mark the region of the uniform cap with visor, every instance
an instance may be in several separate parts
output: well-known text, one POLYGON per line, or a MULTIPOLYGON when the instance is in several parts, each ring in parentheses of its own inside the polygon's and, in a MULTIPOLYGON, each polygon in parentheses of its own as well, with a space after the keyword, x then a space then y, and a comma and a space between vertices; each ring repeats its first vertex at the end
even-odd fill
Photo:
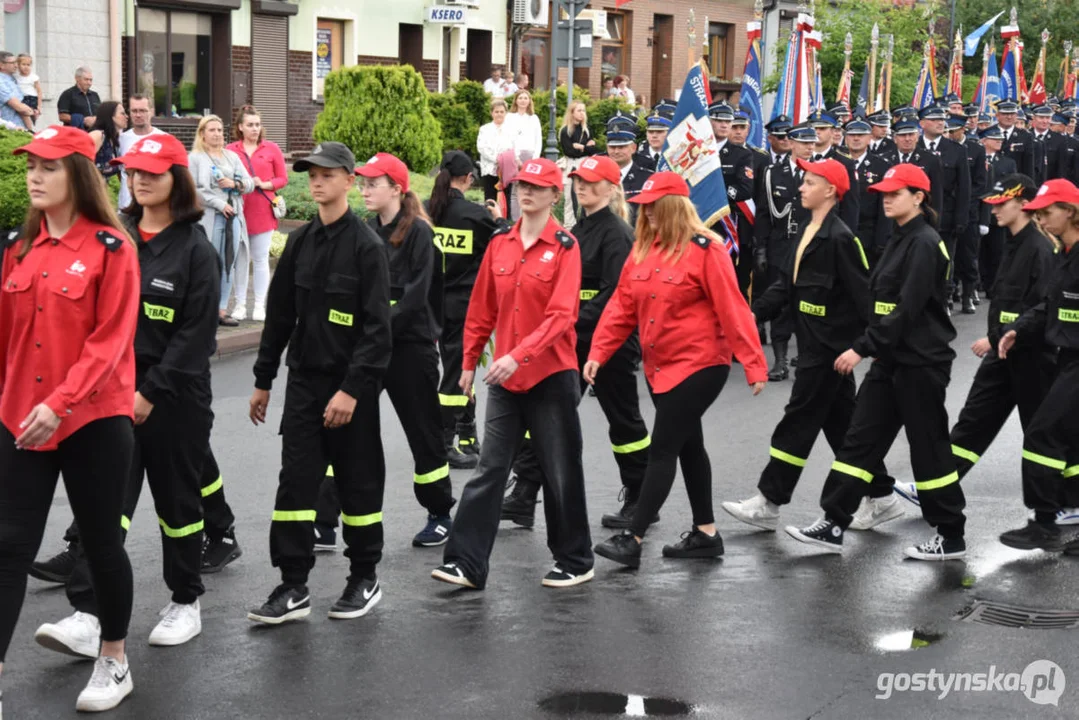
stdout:
POLYGON ((881 181, 872 185, 868 189, 875 192, 893 192, 905 188, 911 188, 930 193, 930 180, 924 171, 919 167, 910 163, 903 163, 894 166, 887 171, 881 181))
POLYGON ((511 182, 515 183, 520 182, 541 187, 551 187, 562 191, 563 187, 562 172, 554 162, 543 158, 538 158, 526 161, 511 182))
POLYGON ((836 189, 837 199, 841 199, 850 189, 849 177, 846 168, 839 161, 832 159, 827 159, 815 162, 811 162, 801 159, 797 159, 797 165, 806 172, 822 177, 836 189))
POLYGON ((1046 208, 1056 203, 1079 204, 1079 188, 1066 179, 1053 179, 1045 182, 1038 190, 1034 198, 1023 206, 1023 211, 1032 211, 1046 208))
POLYGON ((31 154, 46 160, 57 160, 75 154, 79 154, 93 161, 96 155, 94 144, 88 133, 82 130, 67 126, 52 125, 34 135, 31 142, 13 150, 12 155, 31 154))
POLYGON ((764 126, 768 133, 777 137, 786 137, 793 125, 789 117, 781 114, 775 117, 764 126))
POLYGON ((792 141, 804 143, 815 143, 819 142, 819 137, 814 127, 804 124, 793 127, 788 133, 788 136, 792 141))
POLYGON ((646 204, 654 202, 660 198, 669 195, 689 197, 690 193, 688 185, 683 177, 677 173, 669 171, 655 173, 645 182, 640 193, 633 197, 628 199, 628 202, 639 204, 646 204))
POLYGON ((367 178, 375 178, 383 176, 387 176, 393 184, 400 186, 402 193, 407 193, 409 189, 409 172, 405 163, 390 153, 378 153, 365 164, 355 169, 356 175, 367 178))
POLYGON ((318 144, 309 155, 295 162, 292 168, 298 172, 306 172, 316 166, 330 169, 339 168, 347 169, 352 174, 356 165, 355 157, 351 150, 345 144, 330 141, 318 144))
POLYGON ((473 174, 474 170, 474 166, 470 157, 464 152, 456 150, 445 153, 440 168, 448 171, 451 177, 462 177, 473 174))
POLYGON ((586 182, 596 182, 604 180, 616 185, 621 185, 621 171, 617 164, 608 156, 598 156, 587 157, 570 175, 574 177, 578 177, 586 182))
POLYGON ((1002 204, 1012 199, 1027 201, 1034 199, 1037 193, 1037 186, 1030 177, 1024 174, 1016 173, 1004 176, 998 180, 994 184, 980 199, 987 204, 994 205, 1002 204))
POLYGON ((113 165, 124 165, 128 171, 139 170, 158 175, 168 172, 172 166, 189 167, 188 154, 182 142, 170 134, 158 133, 140 139, 122 156, 109 161, 113 165))

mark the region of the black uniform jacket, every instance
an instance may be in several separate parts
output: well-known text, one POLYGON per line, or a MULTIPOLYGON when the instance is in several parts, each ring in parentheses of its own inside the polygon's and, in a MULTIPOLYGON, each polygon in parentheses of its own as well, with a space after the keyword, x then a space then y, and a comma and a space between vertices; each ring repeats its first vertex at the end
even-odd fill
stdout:
POLYGON ((875 150, 873 143, 879 141, 871 141, 868 151, 872 154, 881 155, 888 155, 897 152, 897 147, 893 139, 886 137, 881 139, 875 150))
POLYGON ((221 269, 220 261, 199 223, 173 223, 147 242, 142 242, 135 219, 125 216, 124 223, 131 236, 138 239, 138 254, 141 276, 141 305, 134 345, 138 391, 152 404, 177 400, 193 380, 210 378, 210 359, 216 350, 221 269))
POLYGON ((608 208, 603 208, 579 220, 572 230, 580 246, 582 270, 579 313, 576 328, 579 344, 583 342, 590 344, 592 335, 607 304, 615 289, 634 242, 634 230, 608 208))
POLYGON ((944 137, 938 139, 936 153, 929 151, 924 136, 919 145, 919 150, 924 153, 935 154, 940 163, 940 186, 942 194, 942 211, 939 223, 940 233, 963 232, 970 219, 971 188, 969 164, 964 146, 944 137))
POLYGON ((366 392, 378 394, 392 353, 390 314, 390 284, 387 254, 378 235, 352 212, 346 212, 341 218, 327 226, 318 218, 291 233, 272 279, 267 300, 267 318, 254 368, 256 388, 270 390, 283 352, 288 345, 287 365, 291 371, 306 371, 338 375, 343 378, 341 390, 355 398, 366 392))
POLYGON ((1053 272, 1050 276, 1045 297, 1036 307, 1023 313, 1014 327, 1017 331, 1017 341, 1036 341, 1043 336, 1046 345, 1068 351, 1079 351, 1079 251, 1074 247, 1069 251, 1060 250, 1053 272))
MULTIPOLYGON (((997 153, 992 156, 986 158, 987 174, 987 188, 992 187, 999 178, 1018 172, 1015 161, 1002 153, 997 153)), ((979 202, 980 208, 980 224, 991 228, 996 226, 996 221, 991 212, 991 206, 983 202, 979 202)))
POLYGON ((1029 131, 1017 128, 1012 128, 1010 133, 1005 129, 1006 138, 1002 146, 1002 152, 1015 161, 1019 173, 1025 174, 1036 181, 1034 155, 1034 145, 1033 136, 1029 131))
POLYGON ((797 242, 797 228, 808 219, 809 213, 802 207, 799 189, 800 181, 792 167, 788 157, 768 167, 756 201, 756 222, 754 228, 755 249, 767 248, 767 262, 778 267, 784 263, 793 243, 797 242))
MULTIPOLYGON (((840 217, 847 226, 851 228, 857 227, 860 221, 860 194, 855 192, 847 192, 840 202, 838 209, 840 217)), ((824 159, 833 159, 844 165, 848 173, 848 183, 850 188, 856 187, 857 181, 855 174, 855 163, 845 151, 833 146, 824 155, 824 159)))
MULTIPOLYGON (((1015 236, 1005 230, 1006 242, 1002 259, 993 285, 988 315, 988 338, 995 352, 1004 328, 1015 322, 1020 316, 1034 308, 1045 299, 1049 282, 1055 263, 1056 248, 1052 241, 1037 229, 1035 223, 1031 222, 1015 236)), ((1036 338, 1035 345, 1041 345, 1041 338, 1036 338)))
POLYGON ((980 222, 980 212, 982 204, 980 198, 990 186, 988 182, 988 170, 985 151, 982 145, 972 138, 968 137, 963 142, 967 153, 968 165, 970 176, 970 198, 969 225, 986 224, 980 222))
POLYGON ((444 296, 442 259, 440 248, 436 246, 432 229, 426 222, 418 218, 414 220, 400 245, 394 248, 390 240, 402 217, 398 214, 390 223, 383 226, 377 214, 367 221, 382 239, 389 259, 391 320, 394 343, 413 342, 436 343, 441 333, 444 296))
POLYGON ((936 211, 938 218, 942 218, 944 210, 943 203, 944 196, 942 182, 942 173, 940 159, 934 154, 923 148, 919 142, 907 160, 903 160, 904 155, 897 150, 894 154, 887 157, 888 162, 893 165, 905 162, 918 166, 925 172, 930 181, 930 205, 936 211))
POLYGON ((444 311, 446 317, 463 320, 467 311, 469 297, 491 236, 501 225, 493 219, 483 206, 466 199, 460 191, 451 188, 449 201, 433 229, 436 245, 441 245, 444 274, 444 290, 445 294, 444 311))
POLYGON ((893 238, 870 276, 869 324, 864 334, 853 343, 852 347, 859 355, 904 365, 920 366, 950 363, 956 355, 950 344, 957 334, 948 315, 945 288, 950 269, 950 258, 938 233, 919 215, 902 226, 897 226, 893 238))
POLYGON ((860 161, 855 161, 857 182, 850 192, 856 192, 860 195, 859 202, 859 221, 857 227, 857 236, 861 240, 872 264, 880 256, 891 235, 893 222, 884 214, 883 203, 883 194, 869 191, 869 187, 881 181, 891 164, 884 156, 874 154, 867 151, 860 161))
POLYGON ((754 167, 753 152, 742 145, 735 145, 728 139, 719 150, 719 155, 724 181, 728 195, 729 203, 732 207, 737 203, 754 199, 754 167))
POLYGON ((1052 131, 1047 131, 1040 140, 1036 132, 1032 133, 1034 152, 1034 164, 1036 176, 1032 178, 1038 186, 1050 179, 1066 178, 1069 173, 1069 162, 1071 158, 1066 148, 1068 144, 1064 136, 1052 131))
MULTIPOLYGON (((791 252, 781 272, 781 277, 753 302, 752 309, 759 322, 775 319, 789 305, 792 311, 799 353, 799 367, 830 364, 863 333, 868 319, 869 295, 869 273, 868 262, 860 242, 833 209, 828 215, 803 253, 796 281, 792 281, 796 254, 791 252)), ((806 228, 804 223, 799 229, 800 234, 806 228)))

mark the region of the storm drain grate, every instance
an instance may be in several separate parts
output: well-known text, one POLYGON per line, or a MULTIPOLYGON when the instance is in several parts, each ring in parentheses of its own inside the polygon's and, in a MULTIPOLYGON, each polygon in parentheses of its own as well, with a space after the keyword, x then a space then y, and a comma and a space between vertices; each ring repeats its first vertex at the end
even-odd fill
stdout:
POLYGON ((1050 630, 1079 628, 1079 611, 1030 608, 983 600, 977 600, 958 613, 954 619, 967 622, 1015 628, 1032 629, 1045 629, 1050 630))

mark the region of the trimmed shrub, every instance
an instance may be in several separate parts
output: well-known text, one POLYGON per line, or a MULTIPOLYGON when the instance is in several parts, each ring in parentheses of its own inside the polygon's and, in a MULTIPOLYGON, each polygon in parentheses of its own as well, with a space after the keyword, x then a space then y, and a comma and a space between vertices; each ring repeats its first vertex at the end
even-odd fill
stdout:
MULTIPOLYGON (((532 91, 533 101, 536 113, 540 119, 543 132, 544 146, 546 148, 550 122, 550 112, 549 108, 550 98, 550 90, 532 91)), ((556 95, 556 132, 560 129, 568 101, 568 93, 566 87, 558 87, 556 95)), ((574 100, 581 100, 588 106, 591 101, 590 95, 586 89, 574 86, 574 100)))
MULTIPOLYGON (((606 122, 619 111, 626 115, 633 116, 634 108, 623 99, 618 97, 599 100, 592 103, 587 108, 589 130, 601 151, 606 149, 606 122)), ((644 135, 645 122, 642 114, 642 118, 636 118, 638 123, 638 144, 644 135)))
POLYGON ((432 94, 430 98, 431 112, 441 125, 442 153, 452 150, 461 150, 475 158, 477 154, 477 139, 479 127, 473 120, 467 105, 458 101, 452 91, 444 94, 432 94))
POLYGON ((463 80, 453 85, 452 89, 457 101, 466 106, 473 122, 479 126, 490 122, 490 105, 491 97, 483 88, 482 83, 470 80, 463 80))
POLYGON ((29 204, 29 197, 26 185, 26 161, 24 155, 12 156, 12 151, 30 142, 32 135, 28 133, 0 129, 0 231, 6 231, 19 227, 25 220, 29 204))
POLYGON ((441 129, 430 108, 428 92, 419 73, 409 65, 401 66, 350 66, 331 72, 326 79, 324 95, 325 105, 314 127, 313 135, 316 142, 337 141, 349 146, 361 163, 378 152, 388 152, 397 156, 416 172, 426 173, 441 161, 441 129))

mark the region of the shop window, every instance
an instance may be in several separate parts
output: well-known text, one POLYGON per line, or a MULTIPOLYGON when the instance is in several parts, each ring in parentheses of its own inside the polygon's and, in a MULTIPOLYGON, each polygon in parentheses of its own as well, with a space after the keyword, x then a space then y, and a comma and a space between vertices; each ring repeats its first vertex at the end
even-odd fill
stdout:
POLYGON ((2 4, 4 30, 1 47, 5 50, 17 54, 31 52, 32 47, 31 38, 31 13, 30 0, 5 0, 2 4))
POLYGON ((730 65, 728 55, 729 43, 733 42, 730 31, 733 26, 723 23, 709 23, 708 66, 712 77, 719 79, 729 79, 730 65))
POLYGON ((521 53, 519 71, 529 75, 531 87, 537 89, 548 89, 550 81, 550 35, 528 34, 523 39, 521 46, 521 53))
POLYGON ((601 74, 603 82, 625 73, 625 25, 626 17, 623 13, 607 12, 606 17, 605 33, 601 42, 601 74))
POLYGON ((137 84, 138 92, 154 98, 155 113, 159 117, 200 117, 211 109, 211 17, 205 14, 141 8, 137 10, 137 57, 138 67, 137 84))

